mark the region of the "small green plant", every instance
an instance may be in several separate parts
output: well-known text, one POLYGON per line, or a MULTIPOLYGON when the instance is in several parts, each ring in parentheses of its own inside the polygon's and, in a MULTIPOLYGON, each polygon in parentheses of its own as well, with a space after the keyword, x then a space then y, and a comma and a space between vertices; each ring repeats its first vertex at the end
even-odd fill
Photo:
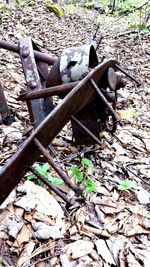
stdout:
POLYGON ((122 191, 130 190, 131 189, 135 189, 135 184, 131 181, 127 179, 123 181, 121 181, 119 182, 118 189, 122 191))
POLYGON ((89 171, 94 168, 92 161, 86 158, 82 158, 81 160, 81 164, 83 169, 82 172, 78 167, 74 166, 71 167, 71 171, 75 176, 77 184, 78 183, 82 183, 84 184, 86 188, 85 187, 85 192, 90 193, 90 192, 94 192, 96 190, 97 186, 95 182, 90 178, 89 177, 89 171))
POLYGON ((0 14, 9 14, 10 13, 12 9, 6 5, 1 5, 0 3, 0 14))
POLYGON ((84 2, 84 7, 88 8, 92 8, 93 7, 95 2, 93 1, 89 1, 85 3, 84 2))
POLYGON ((57 17, 61 19, 62 18, 65 16, 65 13, 61 6, 52 4, 49 2, 47 2, 46 6, 48 10, 54 13, 57 17))
MULTIPOLYGON (((50 172, 49 171, 50 165, 48 163, 44 163, 46 164, 40 165, 39 166, 39 163, 35 169, 37 172, 43 176, 48 180, 54 185, 61 185, 63 184, 63 180, 57 177, 52 176, 50 172)), ((31 181, 36 179, 36 177, 33 173, 33 175, 30 175, 26 178, 31 181)), ((42 182, 39 178, 37 181, 37 182, 40 186, 42 183, 42 182)))
POLYGON ((16 0, 16 4, 17 2, 18 6, 23 7, 25 6, 25 1, 23 0, 16 0))

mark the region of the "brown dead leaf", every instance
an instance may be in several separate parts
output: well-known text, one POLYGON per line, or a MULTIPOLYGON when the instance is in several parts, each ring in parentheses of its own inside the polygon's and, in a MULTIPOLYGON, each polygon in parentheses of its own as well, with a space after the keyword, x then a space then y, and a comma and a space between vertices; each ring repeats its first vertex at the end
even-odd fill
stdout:
POLYGON ((24 222, 22 220, 18 222, 14 220, 12 220, 8 223, 7 228, 8 226, 8 233, 10 237, 15 239, 17 236, 19 232, 22 228, 24 224, 24 222))
POLYGON ((86 255, 87 256, 80 257, 80 258, 76 260, 76 267, 78 267, 83 266, 81 267, 91 266, 92 262, 93 263, 92 259, 88 256, 86 255))
POLYGON ((72 265, 68 258, 66 254, 61 254, 60 257, 60 262, 62 267, 71 267, 72 265))
POLYGON ((140 225, 144 228, 148 230, 150 230, 150 219, 144 218, 143 220, 142 218, 140 225))
POLYGON ((40 245, 37 249, 33 251, 30 257, 30 259, 31 259, 37 256, 42 253, 46 252, 55 248, 56 244, 57 243, 53 240, 49 240, 49 241, 45 243, 40 245))
MULTIPOLYGON (((119 262, 123 262, 122 261, 124 258, 124 248, 126 240, 126 238, 124 238, 124 241, 122 237, 119 238, 117 235, 117 237, 113 237, 113 235, 111 238, 105 241, 110 251, 117 266, 119 266, 119 262)), ((124 267, 123 265, 122 267, 124 267)))
POLYGON ((54 197, 45 189, 40 186, 37 185, 32 182, 27 180, 23 185, 18 186, 18 188, 17 190, 22 193, 24 193, 27 195, 22 196, 19 200, 15 202, 15 205, 23 208, 27 211, 30 211, 34 209, 41 213, 55 217, 62 218, 64 217, 64 213, 61 207, 54 197))
POLYGON ((95 243, 97 250, 98 254, 102 257, 105 262, 110 265, 116 266, 116 264, 112 255, 110 251, 107 246, 106 242, 104 240, 100 239, 99 239, 95 241, 95 243))
POLYGON ((85 230, 89 232, 90 234, 90 232, 95 235, 100 236, 102 236, 108 238, 111 236, 108 232, 108 231, 102 228, 103 229, 98 229, 93 227, 87 226, 89 225, 84 224, 81 229, 83 229, 85 232, 85 230))
POLYGON ((32 237, 32 234, 31 227, 28 223, 28 225, 23 225, 23 226, 16 239, 13 244, 14 249, 15 248, 19 248, 25 243, 29 242, 31 237, 32 237))
POLYGON ((92 252, 94 246, 93 242, 84 240, 79 240, 77 241, 76 241, 66 245, 64 248, 64 251, 69 258, 70 259, 76 259, 84 256, 92 252))
POLYGON ((44 223, 40 222, 36 222, 33 226, 34 231, 35 231, 34 233, 35 237, 39 240, 46 240, 51 239, 49 238, 56 239, 63 238, 64 236, 60 230, 55 224, 55 226, 51 226, 47 225, 44 223))
POLYGON ((21 266, 23 267, 23 264, 26 263, 26 264, 29 263, 30 265, 30 260, 31 254, 33 251, 35 246, 35 242, 33 241, 29 241, 25 246, 18 259, 17 263, 18 267, 22 267, 21 266))
POLYGON ((83 207, 79 209, 76 213, 76 220, 79 224, 83 225, 81 224, 84 224, 86 217, 86 211, 85 207, 83 207))
POLYGON ((134 214, 127 218, 129 219, 124 223, 123 227, 123 231, 124 235, 128 237, 131 236, 139 234, 150 234, 150 231, 146 230, 145 229, 141 227, 142 223, 142 219, 141 216, 138 216, 134 214))
POLYGON ((144 266, 140 264, 136 258, 135 255, 134 255, 129 251, 126 257, 126 260, 129 267, 141 267, 144 266))
POLYGON ((69 232, 70 236, 71 236, 77 233, 78 231, 77 227, 78 226, 74 225, 73 226, 69 228, 69 232))
POLYGON ((106 214, 114 214, 118 213, 123 210, 125 209, 125 204, 123 203, 119 203, 117 204, 113 203, 109 204, 109 200, 108 203, 104 203, 100 205, 99 206, 100 209, 106 214))

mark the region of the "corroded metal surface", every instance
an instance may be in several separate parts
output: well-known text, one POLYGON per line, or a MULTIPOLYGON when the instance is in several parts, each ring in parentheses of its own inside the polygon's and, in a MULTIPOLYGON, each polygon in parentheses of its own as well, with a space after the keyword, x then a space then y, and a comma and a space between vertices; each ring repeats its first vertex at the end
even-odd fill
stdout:
MULTIPOLYGON (((23 69, 27 86, 28 90, 29 91, 33 91, 38 88, 38 89, 42 89, 42 87, 40 79, 35 60, 33 50, 32 42, 30 38, 24 38, 20 40, 19 44, 20 52, 20 56, 23 69)), ((29 109, 30 119, 31 121, 34 125, 36 127, 43 121, 46 115, 45 110, 44 103, 44 99, 39 99, 37 100, 27 101, 28 111, 29 109)))
POLYGON ((64 50, 61 56, 60 57, 60 72, 61 78, 63 83, 68 83, 73 81, 77 81, 82 79, 89 73, 89 69, 92 68, 93 68, 98 65, 98 60, 96 52, 94 47, 90 45, 84 45, 86 46, 67 48, 69 49, 64 50))
POLYGON ((96 84, 97 84, 104 74, 109 67, 113 67, 117 62, 114 60, 109 60, 94 68, 77 86, 73 88, 73 89, 62 101, 41 123, 33 132, 17 151, 8 161, 4 167, 0 171, 0 193, 1 191, 0 200, 0 204, 6 199, 9 194, 33 164, 39 157, 40 153, 34 141, 35 137, 41 143, 43 147, 47 147, 53 139, 59 132, 72 116, 74 116, 95 98, 95 93, 90 82, 91 77, 96 84))
MULTIPOLYGON (((22 40, 21 38, 19 45, 20 51, 20 55, 23 69, 27 86, 27 92, 43 89, 45 85, 45 81, 48 75, 48 71, 47 64, 45 63, 40 62, 37 58, 36 62, 35 59, 33 49, 34 45, 34 49, 38 49, 36 45, 32 42, 31 38, 23 38, 22 40)), ((31 101, 27 100, 27 104, 30 116, 30 120, 34 125, 36 127, 40 124, 47 115, 53 108, 53 104, 51 99, 50 97, 48 98, 35 100, 31 100, 31 101)))
MULTIPOLYGON (((57 57, 53 56, 49 56, 49 55, 38 51, 34 51, 34 55, 36 59, 37 57, 37 59, 50 65, 53 65, 57 59, 57 57)), ((16 53, 19 53, 20 49, 19 51, 19 44, 15 44, 7 41, 1 40, 0 41, 0 48, 6 49, 12 51, 16 53)))

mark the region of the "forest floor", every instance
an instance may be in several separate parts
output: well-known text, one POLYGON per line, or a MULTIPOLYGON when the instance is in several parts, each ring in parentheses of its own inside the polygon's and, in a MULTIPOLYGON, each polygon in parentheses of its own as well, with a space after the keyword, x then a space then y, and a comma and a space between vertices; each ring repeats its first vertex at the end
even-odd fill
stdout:
MULTIPOLYGON (((93 164, 95 168, 88 168, 88 175, 97 185, 96 192, 84 193, 85 202, 68 207, 62 199, 46 188, 27 180, 28 174, 0 207, 0 266, 17 266, 21 267, 34 266, 40 267, 49 266, 60 266, 64 267, 81 266, 92 266, 149 267, 150 257, 150 177, 150 137, 149 133, 150 129, 150 79, 149 74, 150 34, 129 33, 129 22, 126 16, 119 17, 107 16, 96 11, 76 6, 71 9, 64 5, 65 17, 61 19, 44 7, 44 3, 39 2, 30 6, 26 4, 22 9, 11 2, 0 16, 0 39, 16 43, 20 38, 28 36, 32 37, 34 41, 43 51, 53 55, 59 56, 65 48, 88 44, 99 23, 100 28, 97 34, 98 41, 102 36, 101 43, 97 51, 99 59, 103 57, 117 59, 125 70, 142 83, 139 87, 129 79, 126 87, 118 92, 117 112, 121 118, 121 122, 114 136, 105 131, 101 138, 102 145, 76 146, 72 141, 70 124, 66 125, 52 143, 52 155, 69 176, 74 180, 70 170, 72 166, 77 166, 81 173, 85 172, 81 163, 81 158, 88 158, 93 164)), ((25 89, 25 82, 19 56, 12 52, 0 49, 0 81, 3 87, 8 104, 14 117, 14 121, 10 126, 0 125, 0 145, 1 149, 0 162, 1 169, 8 158, 15 153, 25 130, 30 124, 27 108, 25 103, 17 100, 18 94, 25 89)), ((74 194, 65 185, 61 186, 68 196, 74 194)), ((56 176, 55 171, 50 169, 51 175, 56 176)))

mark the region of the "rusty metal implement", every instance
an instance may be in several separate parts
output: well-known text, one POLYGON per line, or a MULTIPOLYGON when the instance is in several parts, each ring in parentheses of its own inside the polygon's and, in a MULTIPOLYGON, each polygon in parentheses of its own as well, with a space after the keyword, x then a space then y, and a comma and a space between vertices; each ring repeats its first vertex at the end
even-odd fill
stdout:
POLYGON ((18 183, 23 176, 40 156, 41 152, 37 146, 35 139, 45 148, 48 146, 53 139, 59 132, 62 128, 69 120, 73 116, 74 116, 96 97, 96 95, 93 89, 90 81, 91 79, 97 84, 103 76, 106 71, 109 67, 113 67, 118 63, 114 60, 109 60, 100 64, 91 71, 84 79, 80 81, 78 85, 74 87, 70 93, 66 96, 40 124, 31 134, 18 149, 16 153, 10 158, 6 164, 0 171, 0 204, 6 199, 9 194, 18 183))
MULTIPOLYGON (((95 48, 90 45, 65 49, 60 57, 53 57, 43 53, 31 39, 27 37, 20 40, 17 45, 4 41, 0 40, 0 47, 19 53, 26 82, 26 91, 21 93, 17 100, 26 101, 31 121, 33 128, 25 134, 27 138, 5 165, 0 171, 0 204, 4 201, 20 180, 29 170, 39 177, 56 193, 67 203, 74 203, 77 199, 82 198, 81 193, 84 188, 80 185, 74 184, 49 153, 47 148, 51 142, 67 122, 71 119, 71 124, 73 132, 73 137, 76 143, 82 145, 95 144, 102 145, 98 135, 104 129, 113 133, 116 130, 119 119, 116 112, 117 90, 126 85, 126 81, 120 73, 116 72, 116 68, 138 84, 139 82, 119 66, 119 62, 115 60, 107 60, 99 64, 95 48), (64 192, 45 181, 44 177, 39 175, 32 166, 38 159, 41 154, 63 180, 69 188, 75 192, 74 198, 70 199, 64 192), (56 107, 53 102, 53 96, 58 95, 62 99, 56 107), (50 72, 48 70, 48 64, 52 66, 50 72), (109 117, 113 118, 112 119, 111 127, 109 117)), ((2 87, 0 86, 0 120, 3 124, 3 116, 7 115, 11 124, 11 115, 9 111, 2 87)))

